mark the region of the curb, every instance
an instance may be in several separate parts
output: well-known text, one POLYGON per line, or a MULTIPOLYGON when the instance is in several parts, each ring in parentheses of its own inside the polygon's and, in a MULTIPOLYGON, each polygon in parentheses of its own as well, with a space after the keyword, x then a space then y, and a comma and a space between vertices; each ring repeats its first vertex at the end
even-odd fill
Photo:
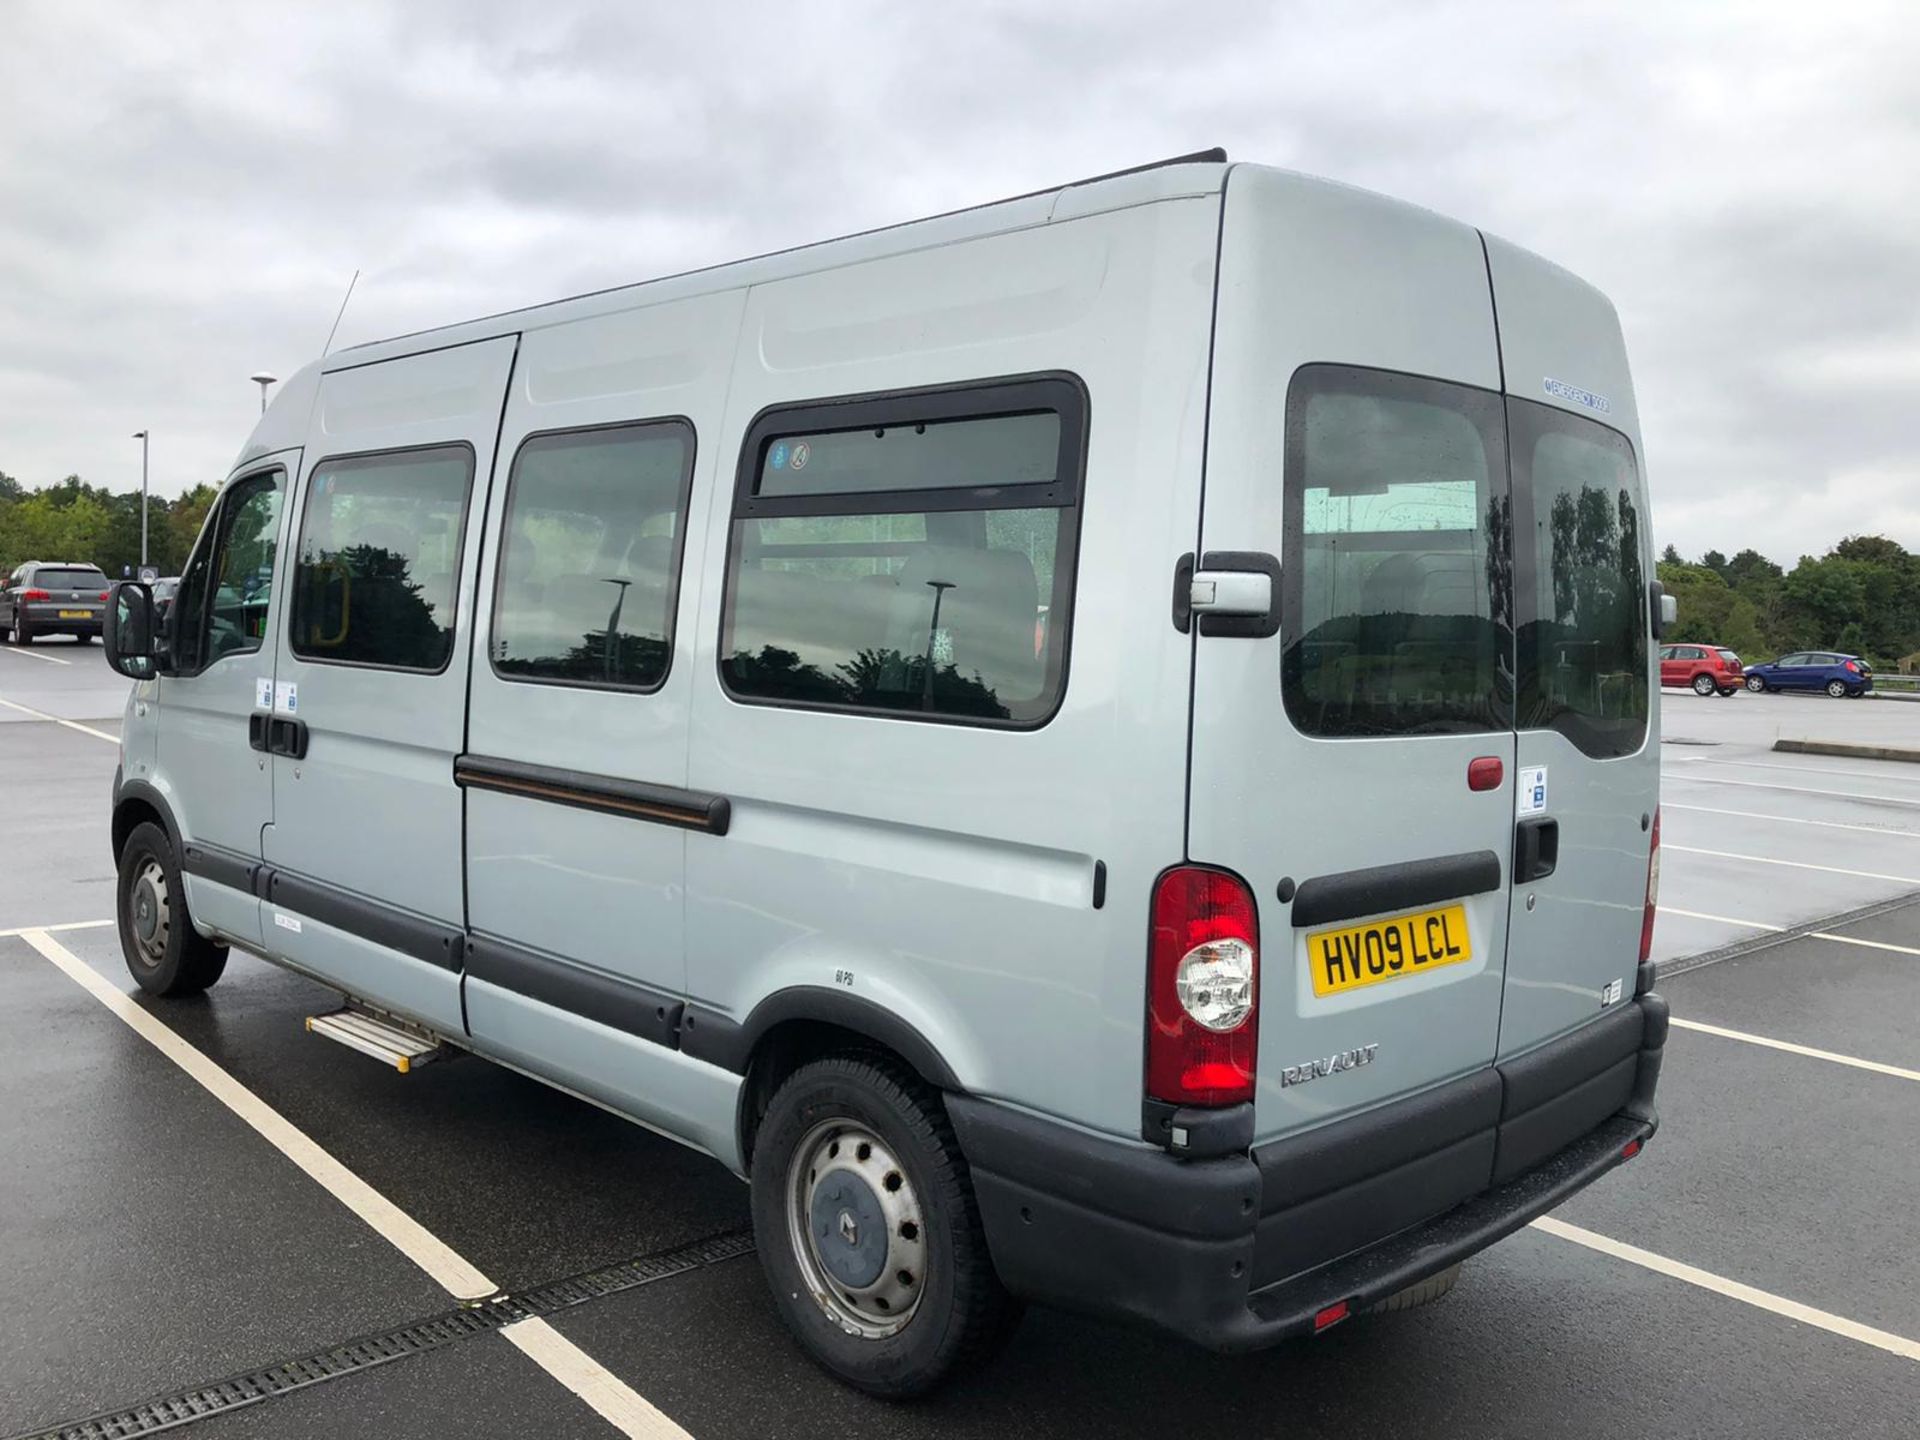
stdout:
POLYGON ((1920 763, 1920 749, 1835 742, 1806 739, 1777 739, 1772 747, 1775 752, 1794 753, 1920 763))

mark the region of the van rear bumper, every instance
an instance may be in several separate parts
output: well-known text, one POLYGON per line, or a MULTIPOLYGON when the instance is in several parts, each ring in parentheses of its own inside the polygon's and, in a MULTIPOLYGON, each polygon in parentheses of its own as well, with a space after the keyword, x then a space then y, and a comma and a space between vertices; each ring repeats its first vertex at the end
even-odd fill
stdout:
POLYGON ((950 1095, 947 1106, 971 1170, 992 1257, 1007 1287, 1028 1299, 1136 1322, 1224 1351, 1250 1350, 1314 1331, 1316 1315, 1343 1300, 1355 1313, 1497 1242, 1622 1163, 1658 1128, 1653 1102, 1667 1029, 1667 1004, 1651 992, 1556 1042, 1451 1086, 1240 1155, 1188 1162, 1151 1147, 1100 1138, 975 1097, 950 1095))

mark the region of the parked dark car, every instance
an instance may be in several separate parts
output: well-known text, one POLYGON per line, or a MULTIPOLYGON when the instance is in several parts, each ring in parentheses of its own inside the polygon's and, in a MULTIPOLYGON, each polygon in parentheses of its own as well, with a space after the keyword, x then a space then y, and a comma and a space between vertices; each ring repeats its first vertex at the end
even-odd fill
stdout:
POLYGON ((1676 643, 1660 649, 1660 677, 1662 686, 1687 686, 1703 697, 1717 693, 1723 696, 1733 696, 1743 683, 1743 667, 1739 657, 1733 650, 1704 643, 1676 643))
POLYGON ((1867 661, 1860 657, 1837 652, 1802 651, 1787 654, 1772 662, 1748 666, 1745 671, 1745 685, 1752 692, 1797 690, 1822 691, 1835 698, 1857 697, 1872 690, 1872 670, 1867 661))
POLYGON ((17 567, 0 586, 0 635, 23 645, 49 634, 69 634, 86 641, 101 637, 108 587, 106 576, 98 567, 82 563, 26 562, 17 567))

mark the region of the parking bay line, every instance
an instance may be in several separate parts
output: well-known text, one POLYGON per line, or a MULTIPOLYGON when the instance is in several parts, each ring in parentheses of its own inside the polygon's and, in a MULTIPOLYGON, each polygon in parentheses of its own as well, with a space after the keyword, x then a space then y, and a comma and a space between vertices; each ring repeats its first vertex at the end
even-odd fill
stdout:
MULTIPOLYGON (((58 942, 43 927, 22 931, 20 937, 159 1051, 457 1299, 480 1299, 497 1293, 498 1287, 473 1265, 340 1162, 212 1060, 58 942)), ((640 1440, 687 1436, 683 1429, 548 1325, 546 1334, 534 1333, 514 1345, 625 1435, 640 1440)))
MULTIPOLYGON (((1915 947, 1822 931, 1808 931, 1802 937, 1920 957, 1920 947, 1915 947)), ((1663 914, 1770 932, 1783 932, 1790 927, 1770 923, 1709 914, 1662 905, 1657 908, 1663 914)))
POLYGON ((1920 839, 1920 832, 1890 829, 1876 826, 1820 820, 1685 804, 1662 799, 1661 806, 1663 811, 1675 810, 1828 828, 1834 828, 1896 838, 1920 839))
POLYGON ((1552 1217, 1544 1216, 1531 1221, 1531 1227, 1564 1240, 1755 1307, 1916 1362, 1920 1362, 1920 1341, 1857 1322, 1701 1269, 1552 1217))
POLYGON ((1870 772, 1846 768, 1837 768, 1741 761, 1702 756, 1687 758, 1697 763, 1742 768, 1757 768, 1763 770, 1885 780, 1904 780, 1910 782, 1916 778, 1884 772, 1870 772))
POLYGON ((1757 856, 1692 847, 1663 842, 1662 852, 1683 853, 1816 871, 1892 882, 1912 886, 1920 886, 1920 877, 1905 876, 1863 871, 1774 858, 1757 856))
POLYGON ((67 719, 0 697, 0 706, 4 706, 52 723, 101 739, 118 746, 121 738, 75 721, 67 719))
POLYGON ((1908 807, 1920 807, 1920 798, 1902 798, 1862 792, 1839 792, 1810 787, 1741 780, 1728 777, 1710 776, 1689 773, 1683 777, 1685 782, 1753 788, 1908 807))
POLYGON ((1920 1083, 1920 1072, 1891 1065, 1701 1022, 1676 1017, 1669 1019, 1672 1026, 1841 1065, 1912 1082, 1920 1083))
POLYGON ((0 938, 14 938, 23 936, 34 931, 47 933, 107 927, 116 923, 112 920, 90 920, 0 929, 0 938))

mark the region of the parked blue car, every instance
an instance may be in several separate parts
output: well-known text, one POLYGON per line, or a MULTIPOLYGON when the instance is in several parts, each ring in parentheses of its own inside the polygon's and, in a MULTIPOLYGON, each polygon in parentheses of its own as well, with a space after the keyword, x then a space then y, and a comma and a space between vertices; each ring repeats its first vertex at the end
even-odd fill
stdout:
POLYGON ((1834 652, 1804 651, 1787 654, 1769 663, 1750 665, 1745 668, 1745 685, 1754 693, 1778 690, 1821 690, 1835 698, 1856 697, 1872 690, 1872 670, 1867 661, 1860 657, 1834 652))

